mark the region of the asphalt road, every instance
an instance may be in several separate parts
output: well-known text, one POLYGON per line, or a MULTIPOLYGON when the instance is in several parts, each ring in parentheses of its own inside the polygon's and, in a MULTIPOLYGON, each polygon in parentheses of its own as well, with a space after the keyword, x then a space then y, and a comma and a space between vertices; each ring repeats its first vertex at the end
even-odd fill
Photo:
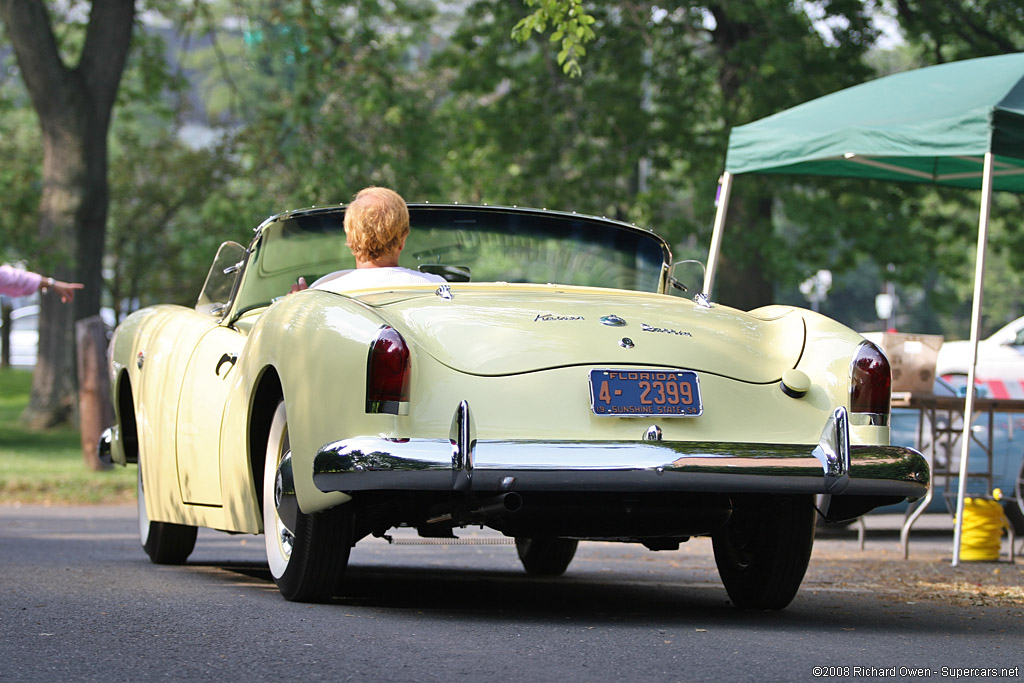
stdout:
MULTIPOLYGON (((512 681, 798 681, 819 679, 901 680, 920 667, 937 680, 972 667, 996 670, 983 680, 1019 680, 1024 669, 1024 600, 1017 599, 1024 577, 1021 565, 983 564, 960 570, 948 568, 948 539, 925 534, 913 542, 911 562, 904 562, 895 537, 871 536, 864 552, 850 536, 819 539, 802 592, 785 612, 748 613, 732 608, 717 577, 708 541, 696 538, 678 551, 655 553, 630 545, 585 543, 562 579, 529 579, 521 570, 512 545, 391 545, 374 538, 354 548, 347 587, 330 605, 291 604, 279 596, 263 560, 262 538, 203 531, 187 566, 152 566, 139 546, 133 507, 0 507, 0 681, 244 680, 473 682, 512 681), (988 591, 986 577, 996 577, 998 586, 988 591)), ((472 530, 465 536, 490 541, 494 535, 472 530)))

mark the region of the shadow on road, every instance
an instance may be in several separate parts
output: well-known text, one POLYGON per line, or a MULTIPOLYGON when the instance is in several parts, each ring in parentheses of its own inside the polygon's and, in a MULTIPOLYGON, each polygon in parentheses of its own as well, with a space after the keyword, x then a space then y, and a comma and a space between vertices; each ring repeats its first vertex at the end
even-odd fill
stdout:
MULTIPOLYGON (((581 623, 712 628, 717 627, 805 631, 849 632, 848 637, 889 632, 900 636, 962 634, 964 616, 942 605, 892 604, 861 591, 832 591, 803 588, 789 608, 778 612, 741 611, 733 607, 720 584, 678 582, 651 581, 626 575, 573 577, 572 572, 561 578, 535 578, 516 571, 384 566, 354 566, 346 573, 341 591, 327 606, 373 608, 388 612, 413 610, 432 617, 456 616, 461 619, 502 620, 520 623, 581 623)), ((210 576, 232 582, 241 574, 273 590, 273 580, 265 565, 241 563, 208 564, 223 571, 210 576)))

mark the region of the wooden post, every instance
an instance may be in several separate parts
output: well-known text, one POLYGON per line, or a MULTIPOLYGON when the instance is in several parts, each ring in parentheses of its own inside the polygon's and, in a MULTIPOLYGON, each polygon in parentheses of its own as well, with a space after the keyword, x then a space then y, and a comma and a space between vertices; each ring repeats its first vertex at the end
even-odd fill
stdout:
POLYGON ((97 315, 76 322, 76 335, 80 425, 83 456, 86 466, 94 471, 107 468, 99 459, 98 444, 102 431, 114 423, 113 407, 110 401, 110 386, 107 368, 107 328, 102 318, 97 315))
POLYGON ((10 342, 12 305, 9 298, 5 296, 0 296, 0 368, 10 368, 11 356, 10 342))

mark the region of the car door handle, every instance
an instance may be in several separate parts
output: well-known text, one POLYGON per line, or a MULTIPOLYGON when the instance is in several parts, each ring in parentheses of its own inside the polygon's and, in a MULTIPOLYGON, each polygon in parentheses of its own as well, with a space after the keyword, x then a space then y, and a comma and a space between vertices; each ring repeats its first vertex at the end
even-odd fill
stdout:
POLYGON ((220 376, 220 369, 225 363, 229 364, 229 368, 235 364, 238 358, 237 354, 229 353, 224 353, 220 358, 216 366, 215 373, 218 376, 220 376))

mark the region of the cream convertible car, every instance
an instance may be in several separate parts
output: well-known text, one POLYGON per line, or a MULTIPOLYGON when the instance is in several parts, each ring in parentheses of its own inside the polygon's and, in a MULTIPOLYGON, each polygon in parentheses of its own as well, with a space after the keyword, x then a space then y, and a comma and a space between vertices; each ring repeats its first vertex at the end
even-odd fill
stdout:
POLYGON ((166 305, 139 310, 119 325, 112 343, 110 370, 117 417, 107 445, 116 463, 139 463, 139 515, 142 546, 156 563, 183 563, 194 547, 197 526, 264 535, 270 571, 286 599, 322 601, 345 589, 341 581, 352 545, 368 535, 383 536, 394 526, 414 527, 424 537, 449 537, 465 525, 484 525, 514 538, 522 565, 532 574, 564 573, 581 539, 640 543, 653 550, 672 550, 692 536, 711 536, 722 581, 735 606, 783 609, 797 593, 810 557, 817 509, 831 520, 855 517, 881 505, 924 495, 930 473, 916 451, 889 446, 890 370, 882 352, 855 332, 810 311, 774 306, 747 312, 666 293, 675 285, 669 248, 659 236, 623 223, 571 214, 517 208, 411 205, 413 231, 402 254, 404 265, 444 276, 448 284, 368 289, 339 294, 313 288, 285 296, 300 275, 309 281, 352 264, 342 234, 343 207, 293 211, 265 220, 249 247, 222 244, 195 309, 166 305))

